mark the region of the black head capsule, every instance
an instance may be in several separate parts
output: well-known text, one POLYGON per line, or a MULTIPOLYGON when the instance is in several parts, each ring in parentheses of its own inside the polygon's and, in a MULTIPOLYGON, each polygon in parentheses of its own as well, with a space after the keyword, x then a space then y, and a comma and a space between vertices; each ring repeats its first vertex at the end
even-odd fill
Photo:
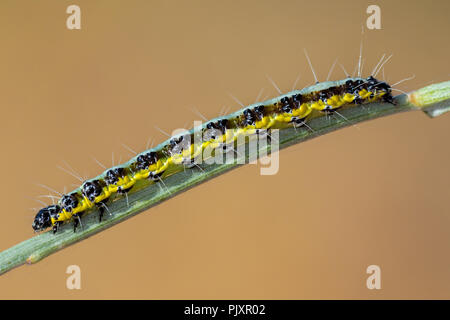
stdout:
POLYGON ((32 224, 32 227, 35 232, 44 230, 52 225, 51 220, 52 217, 56 219, 61 211, 61 207, 57 205, 50 205, 50 206, 40 209, 38 213, 36 215, 34 220, 32 224))
POLYGON ((60 201, 60 204, 62 208, 68 212, 72 212, 78 205, 79 201, 76 193, 71 193, 73 194, 63 195, 60 201))
POLYGON ((382 98, 381 98, 383 102, 389 103, 394 105, 398 104, 397 103, 394 99, 390 91, 389 92, 382 96, 382 98))
POLYGON ((99 180, 91 180, 93 181, 88 181, 83 184, 82 187, 82 192, 85 197, 89 199, 89 201, 94 202, 96 197, 100 196, 102 192, 102 186, 99 180))
POLYGON ((381 92, 385 92, 381 99, 385 102, 394 104, 394 101, 392 95, 392 90, 390 86, 390 85, 383 81, 380 81, 375 78, 371 76, 369 76, 366 81, 367 81, 367 90, 371 92, 372 92, 371 98, 372 97, 377 93, 381 92))
POLYGON ((388 92, 390 93, 391 92, 391 88, 390 85, 385 82, 380 82, 374 87, 378 90, 388 92))

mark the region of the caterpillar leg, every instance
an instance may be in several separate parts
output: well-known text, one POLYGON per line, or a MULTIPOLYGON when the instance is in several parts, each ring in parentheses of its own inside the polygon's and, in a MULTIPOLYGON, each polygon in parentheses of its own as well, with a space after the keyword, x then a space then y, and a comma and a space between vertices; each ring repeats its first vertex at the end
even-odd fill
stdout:
POLYGON ((61 224, 61 223, 62 222, 59 221, 55 222, 55 223, 52 228, 53 234, 54 234, 58 231, 61 224))
POLYGON ((268 129, 256 129, 256 134, 257 134, 259 138, 263 138, 267 137, 267 138, 269 142, 271 141, 271 137, 270 132, 271 134, 271 130, 270 128, 268 129))
POLYGON ((388 103, 395 105, 397 105, 397 102, 393 99, 392 95, 388 94, 390 95, 383 95, 382 97, 382 101, 388 103))
POLYGON ((183 168, 188 168, 188 169, 192 168, 196 166, 195 161, 194 159, 185 159, 187 160, 183 160, 182 165, 185 167, 183 168))
POLYGON ((188 159, 184 159, 182 163, 182 164, 185 170, 186 168, 191 169, 195 167, 199 169, 200 171, 204 172, 204 171, 198 163, 202 161, 199 161, 199 157, 196 158, 188 159))
POLYGON ((165 184, 162 178, 161 177, 164 173, 166 171, 163 171, 157 174, 153 173, 150 173, 149 178, 151 180, 155 182, 155 183, 159 182, 158 185, 161 189, 161 184, 168 194, 172 194, 171 193, 165 184))
POLYGON ((304 118, 299 118, 293 117, 291 121, 293 124, 294 128, 298 128, 305 127, 310 130, 310 131, 315 132, 306 122, 306 119, 304 118))
POLYGON ((81 217, 77 214, 76 214, 72 217, 74 218, 73 225, 74 229, 73 229, 75 233, 76 231, 76 230, 79 224, 80 225, 82 229, 83 227, 83 226, 81 222, 81 217))
POLYGON ((118 194, 126 195, 125 196, 127 204, 127 207, 129 207, 128 194, 128 193, 132 188, 134 186, 132 186, 126 189, 119 188, 118 190, 118 194))
POLYGON ((97 207, 99 211, 99 222, 101 222, 104 215, 105 209, 106 209, 110 216, 111 214, 107 206, 108 199, 106 199, 97 203, 96 204, 97 207))
POLYGON ((163 175, 164 171, 161 172, 156 174, 152 172, 150 174, 148 178, 153 181, 156 182, 157 182, 161 180, 161 176, 163 175))

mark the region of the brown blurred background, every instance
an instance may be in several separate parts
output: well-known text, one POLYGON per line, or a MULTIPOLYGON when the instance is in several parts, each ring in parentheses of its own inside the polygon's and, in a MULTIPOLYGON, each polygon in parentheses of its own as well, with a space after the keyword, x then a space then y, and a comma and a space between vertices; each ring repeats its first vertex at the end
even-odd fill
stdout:
MULTIPOLYGON (((374 3, 381 7, 382 30, 364 30, 364 70, 370 71, 383 53, 395 54, 384 70, 386 78, 392 83, 415 74, 416 78, 397 87, 406 92, 431 83, 449 80, 449 1, 113 1, 2 1, 0 5, 0 85, 2 170, 0 251, 32 236, 31 223, 35 212, 28 208, 41 206, 31 198, 48 193, 34 183, 43 183, 58 190, 71 189, 79 182, 56 167, 66 161, 82 174, 91 177, 102 171, 92 157, 110 166, 112 153, 125 160, 132 156, 121 144, 143 151, 149 136, 160 142, 166 139, 154 126, 170 131, 201 119, 189 110, 196 108, 208 118, 217 116, 224 105, 238 110, 228 91, 246 104, 253 103, 261 88, 271 97, 278 95, 266 78, 269 74, 283 91, 289 91, 300 72, 299 88, 312 84, 313 78, 302 50, 306 47, 320 79, 324 80, 336 56, 350 73, 357 62, 367 6, 374 3), (82 30, 66 29, 66 7, 72 3, 81 6, 82 30)), ((450 113, 432 120, 418 111, 364 123, 294 146, 280 152, 280 172, 274 176, 260 176, 258 167, 251 164, 216 178, 97 235, 57 253, 32 266, 22 266, 0 277, 0 298, 52 299, 71 298, 206 299, 229 298, 241 299, 396 298, 450 298, 450 149, 450 113), (73 264, 81 266, 82 290, 66 290, 66 267, 73 264), (366 289, 366 267, 373 264, 381 266, 382 290, 366 289)), ((335 80, 345 77, 338 66, 331 77, 335 80)))

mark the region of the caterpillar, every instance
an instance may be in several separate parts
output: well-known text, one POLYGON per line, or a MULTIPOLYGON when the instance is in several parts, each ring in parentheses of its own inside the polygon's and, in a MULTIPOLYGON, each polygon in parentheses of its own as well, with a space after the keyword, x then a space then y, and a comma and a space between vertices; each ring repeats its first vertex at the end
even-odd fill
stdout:
POLYGON ((391 86, 385 82, 377 80, 373 75, 366 78, 347 78, 343 80, 320 82, 300 90, 295 90, 266 101, 250 105, 229 115, 213 119, 184 133, 172 137, 155 147, 140 153, 125 163, 106 170, 97 177, 83 182, 80 187, 66 194, 62 195, 58 202, 40 209, 35 216, 32 227, 35 232, 43 231, 51 227, 55 234, 64 223, 73 222, 74 233, 81 222, 81 216, 98 207, 100 222, 103 218, 105 210, 109 211, 107 204, 117 196, 126 196, 139 183, 145 181, 149 183, 163 183, 164 178, 186 168, 194 167, 196 158, 207 148, 214 150, 225 148, 236 141, 240 135, 258 134, 262 131, 270 132, 271 129, 284 129, 288 127, 308 127, 309 119, 334 113, 340 108, 355 107, 374 102, 394 103, 391 86), (202 135, 201 143, 193 143, 195 133, 199 131, 202 135))

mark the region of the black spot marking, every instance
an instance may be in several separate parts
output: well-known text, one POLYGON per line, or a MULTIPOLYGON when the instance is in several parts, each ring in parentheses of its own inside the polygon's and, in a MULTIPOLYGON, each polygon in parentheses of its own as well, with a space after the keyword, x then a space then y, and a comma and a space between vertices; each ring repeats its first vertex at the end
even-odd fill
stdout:
POLYGON ((82 192, 84 196, 90 200, 88 201, 94 202, 96 197, 100 196, 102 193, 102 182, 99 180, 91 180, 93 181, 88 181, 83 184, 82 187, 82 192))
POLYGON ((156 163, 158 161, 158 157, 156 152, 147 152, 147 153, 139 155, 137 158, 135 163, 134 164, 135 169, 140 170, 144 170, 148 169, 149 166, 156 163))
POLYGON ((123 178, 126 174, 126 172, 125 168, 115 168, 107 171, 105 178, 105 181, 107 185, 114 185, 118 183, 119 179, 119 178, 123 178))
POLYGON ((72 212, 78 205, 79 201, 76 193, 71 193, 73 194, 63 195, 60 201, 60 204, 63 209, 68 212, 72 212))

